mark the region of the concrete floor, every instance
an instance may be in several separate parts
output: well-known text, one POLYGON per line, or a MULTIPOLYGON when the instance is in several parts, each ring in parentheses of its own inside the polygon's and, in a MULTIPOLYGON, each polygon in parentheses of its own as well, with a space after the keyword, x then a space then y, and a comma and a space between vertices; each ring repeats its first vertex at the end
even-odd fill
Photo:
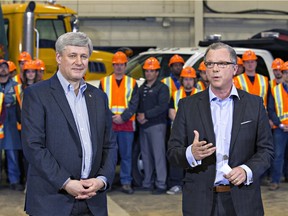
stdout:
MULTIPOLYGON (((149 192, 137 191, 132 195, 128 195, 124 194, 118 190, 113 190, 108 193, 108 200, 109 216, 177 216, 181 216, 181 195, 151 195, 149 192)), ((282 183, 279 190, 273 192, 268 190, 268 187, 262 186, 262 194, 265 211, 265 215, 270 216, 288 216, 288 183, 282 183)), ((11 190, 6 186, 0 188, 0 216, 22 216, 26 215, 23 210, 24 200, 24 194, 25 193, 11 190)))

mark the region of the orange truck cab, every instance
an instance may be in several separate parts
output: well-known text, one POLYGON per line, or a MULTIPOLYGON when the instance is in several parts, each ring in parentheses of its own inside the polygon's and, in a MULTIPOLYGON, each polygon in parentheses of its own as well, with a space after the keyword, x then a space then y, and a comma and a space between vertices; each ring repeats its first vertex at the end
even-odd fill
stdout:
MULTIPOLYGON (((9 59, 19 66, 18 63, 18 56, 23 51, 27 51, 34 59, 38 58, 44 61, 46 68, 43 78, 46 79, 52 76, 56 72, 57 68, 55 47, 55 43, 58 37, 64 33, 78 30, 76 12, 74 10, 58 4, 46 3, 36 3, 33 1, 26 3, 12 3, 2 4, 2 11, 4 20, 5 34, 7 38, 9 59)), ((112 65, 112 60, 113 54, 109 52, 94 50, 89 60, 89 69, 86 73, 85 78, 87 81, 92 80, 98 80, 103 77, 111 74, 113 70, 112 65)))

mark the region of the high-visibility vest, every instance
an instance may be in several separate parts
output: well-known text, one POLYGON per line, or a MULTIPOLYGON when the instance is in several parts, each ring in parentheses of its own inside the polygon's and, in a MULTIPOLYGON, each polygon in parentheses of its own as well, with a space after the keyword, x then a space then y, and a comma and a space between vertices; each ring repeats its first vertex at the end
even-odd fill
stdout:
MULTIPOLYGON (((133 90, 136 84, 136 80, 132 78, 125 75, 123 77, 119 87, 116 81, 115 74, 105 77, 100 81, 103 91, 107 94, 108 98, 109 107, 112 113, 117 114, 122 114, 127 107, 128 109, 129 101, 131 100, 132 96, 133 90)), ((135 114, 129 119, 130 120, 122 125, 117 125, 113 123, 113 129, 119 131, 123 130, 128 131, 134 131, 135 129, 135 114)))
POLYGON ((274 80, 270 80, 270 86, 272 90, 276 85, 280 84, 276 82, 276 79, 272 79, 274 80))
POLYGON ((200 90, 200 91, 204 91, 206 88, 206 87, 203 81, 199 80, 196 84, 196 88, 200 90))
MULTIPOLYGON (((14 86, 15 95, 15 99, 16 99, 20 107, 21 110, 22 108, 22 84, 19 84, 18 82, 18 84, 14 86)), ((17 124, 17 129, 20 130, 21 130, 22 127, 20 123, 18 121, 17 124)))
POLYGON ((21 79, 20 74, 15 75, 12 79, 13 80, 19 84, 22 84, 22 80, 21 79))
POLYGON ((280 83, 272 89, 272 94, 274 98, 275 102, 275 107, 276 113, 278 117, 282 124, 288 124, 288 94, 285 90, 282 83, 280 83))
MULTIPOLYGON (((0 92, 0 115, 1 115, 3 110, 2 109, 4 101, 4 93, 2 92, 0 92)), ((4 125, 2 124, 0 124, 0 139, 3 139, 4 137, 4 125)))
POLYGON ((268 78, 262 75, 256 73, 254 83, 252 84, 248 77, 246 73, 243 73, 235 77, 234 78, 234 83, 235 87, 243 90, 246 91, 251 94, 257 95, 263 98, 265 108, 266 107, 267 107, 268 87, 269 85, 268 78))
MULTIPOLYGON (((180 99, 187 97, 185 90, 183 86, 181 86, 180 89, 175 92, 174 92, 173 96, 174 104, 175 111, 177 112, 178 108, 178 104, 180 99)), ((191 94, 187 96, 189 96, 193 95, 201 91, 202 90, 196 89, 198 88, 193 88, 193 90, 189 93, 191 94)))
POLYGON ((175 93, 174 92, 178 90, 178 89, 175 84, 172 78, 171 77, 167 77, 163 79, 162 78, 161 82, 167 85, 169 89, 170 98, 171 97, 173 97, 171 96, 175 93))

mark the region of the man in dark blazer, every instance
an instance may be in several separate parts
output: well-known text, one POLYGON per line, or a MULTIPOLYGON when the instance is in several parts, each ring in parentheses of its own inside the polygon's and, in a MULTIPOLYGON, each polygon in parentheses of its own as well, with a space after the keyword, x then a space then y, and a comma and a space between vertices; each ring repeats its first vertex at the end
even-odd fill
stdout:
POLYGON ((29 163, 25 208, 26 214, 41 216, 96 215, 107 216, 107 209, 106 191, 112 183, 116 163, 117 151, 115 139, 112 130, 112 121, 106 95, 96 88, 84 82, 83 77, 88 66, 88 60, 93 48, 91 41, 83 32, 71 32, 60 36, 56 43, 56 59, 59 70, 51 79, 35 84, 25 90, 22 111, 22 141, 24 153, 29 163))
POLYGON ((170 162, 183 167, 186 171, 184 179, 182 209, 183 215, 220 216, 228 216, 239 215, 256 216, 264 214, 260 188, 260 177, 270 165, 273 154, 272 137, 267 115, 261 98, 236 89, 232 82, 233 76, 237 70, 237 55, 231 47, 222 43, 214 43, 206 51, 204 59, 210 84, 209 88, 190 97, 180 100, 176 117, 173 123, 172 131, 169 142, 167 155, 170 162))

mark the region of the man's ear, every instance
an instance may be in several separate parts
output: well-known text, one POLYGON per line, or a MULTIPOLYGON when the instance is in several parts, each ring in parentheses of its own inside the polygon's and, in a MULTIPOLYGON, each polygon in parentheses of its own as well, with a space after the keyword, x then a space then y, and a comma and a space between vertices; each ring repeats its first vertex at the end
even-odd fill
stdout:
POLYGON ((233 68, 234 66, 233 76, 235 76, 238 69, 238 65, 234 65, 233 68))
POLYGON ((56 60, 58 64, 60 64, 62 59, 62 55, 61 57, 60 53, 56 53, 56 60))

